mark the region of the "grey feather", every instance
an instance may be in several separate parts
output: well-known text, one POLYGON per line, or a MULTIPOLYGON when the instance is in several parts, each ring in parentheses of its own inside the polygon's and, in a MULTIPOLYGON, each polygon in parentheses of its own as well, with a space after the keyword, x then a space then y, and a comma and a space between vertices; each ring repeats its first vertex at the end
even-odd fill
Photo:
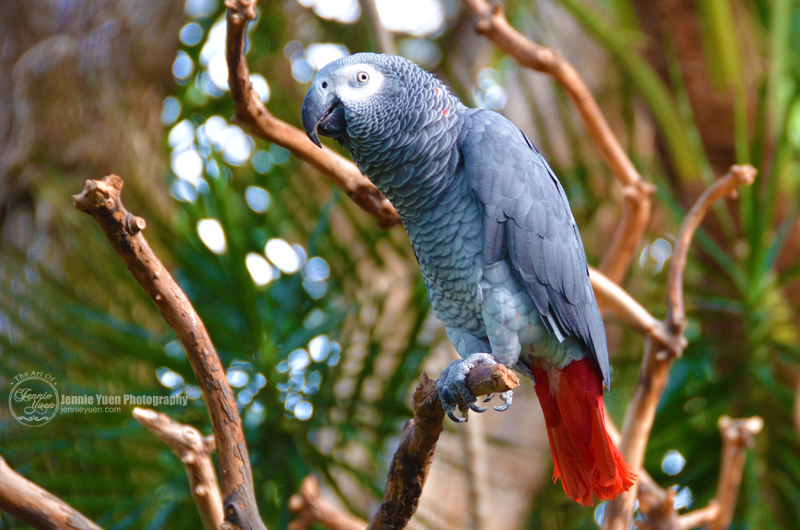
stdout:
MULTIPOLYGON (((488 213, 504 202, 503 213, 508 220, 504 222, 509 251, 506 258, 523 281, 539 312, 554 334, 579 338, 588 348, 596 362, 605 385, 611 380, 604 326, 590 286, 587 264, 581 240, 564 191, 547 163, 526 137, 507 119, 491 111, 468 110, 467 126, 471 128, 460 147, 465 175, 472 189, 488 213), (503 164, 497 159, 486 163, 487 145, 502 145, 508 151, 503 164), (523 194, 509 204, 505 200, 511 193, 507 192, 511 187, 523 194), (557 237, 560 225, 566 225, 565 238, 557 237)), ((487 234, 498 223, 497 212, 491 216, 483 217, 487 234)), ((497 150, 492 150, 496 157, 500 155, 497 150)))

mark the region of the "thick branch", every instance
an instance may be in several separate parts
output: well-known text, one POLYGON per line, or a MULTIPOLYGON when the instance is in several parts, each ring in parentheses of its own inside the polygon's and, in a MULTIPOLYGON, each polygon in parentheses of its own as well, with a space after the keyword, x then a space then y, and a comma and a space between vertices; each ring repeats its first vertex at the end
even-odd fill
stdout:
POLYGON ((247 124, 253 134, 283 147, 314 167, 349 196, 360 207, 378 219, 380 226, 389 227, 400 223, 399 216, 390 203, 372 183, 360 171, 356 165, 326 147, 320 149, 310 141, 302 131, 274 117, 266 108, 253 88, 249 78, 249 70, 245 55, 247 23, 255 19, 255 0, 225 0, 228 11, 226 56, 229 72, 229 84, 231 96, 235 106, 237 119, 247 124))
MULTIPOLYGON (((436 389, 436 380, 431 380, 423 373, 412 400, 414 418, 405 424, 398 447, 392 460, 382 501, 367 530, 403 530, 416 510, 434 455, 439 436, 442 431, 445 414, 436 389)), ((340 509, 319 496, 319 491, 315 480, 306 478, 299 493, 291 498, 289 507, 299 516, 290 526, 290 530, 303 530, 318 522, 330 530, 356 530, 367 525, 356 518, 342 513, 340 509)), ((508 391, 518 386, 519 378, 505 366, 499 365, 474 367, 467 375, 467 387, 477 396, 508 391)))
POLYGON ((532 42, 520 33, 508 23, 500 4, 491 5, 485 0, 463 0, 464 6, 480 17, 475 30, 490 40, 499 48, 511 56, 522 66, 550 75, 561 84, 579 113, 591 137, 602 157, 623 187, 624 211, 622 219, 601 266, 601 270, 616 283, 620 283, 629 265, 636 247, 646 228, 651 213, 651 196, 655 190, 653 185, 643 180, 616 137, 593 96, 574 66, 556 51, 532 42))
POLYGON ((98 525, 49 492, 20 475, 10 468, 4 459, 0 456, 0 510, 4 511, 35 528, 41 530, 73 530, 77 529, 94 530, 103 530, 98 525))
POLYGON ((259 516, 254 494, 249 458, 237 406, 220 360, 203 323, 186 296, 154 253, 140 231, 146 226, 144 220, 129 213, 123 205, 120 198, 123 182, 117 175, 110 175, 99 181, 87 181, 82 193, 73 197, 74 205, 97 220, 114 248, 137 280, 148 294, 182 343, 201 389, 210 418, 217 446, 221 475, 221 484, 225 505, 225 521, 233 528, 266 530, 259 516))
MULTIPOLYGON (((629 464, 637 471, 641 470, 647 443, 653 424, 656 408, 667 382, 669 370, 674 359, 680 357, 687 343, 683 335, 685 320, 683 301, 683 274, 690 243, 705 214, 713 202, 720 197, 732 194, 741 183, 752 184, 756 171, 752 166, 732 166, 731 171, 712 185, 699 199, 689 212, 680 230, 669 273, 667 299, 670 314, 664 324, 668 332, 668 342, 662 342, 651 335, 648 340, 638 382, 628 408, 622 430, 622 437, 619 448, 629 464)), ((603 526, 603 530, 621 530, 630 528, 634 502, 637 496, 637 485, 608 504, 603 526)))
MULTIPOLYGON (((382 503, 369 525, 368 530, 400 530, 406 527, 411 517, 416 511, 434 454, 437 442, 442 430, 445 413, 436 390, 436 380, 430 379, 423 373, 413 398, 414 419, 407 422, 404 428, 399 445, 392 460, 382 503)), ((475 368, 467 376, 467 386, 476 395, 493 392, 500 393, 514 388, 520 383, 516 375, 504 366, 500 364, 475 368)))
POLYGON ((166 415, 147 409, 136 408, 132 412, 134 418, 169 447, 185 466, 191 493, 199 512, 205 530, 217 530, 223 522, 223 503, 211 454, 216 449, 213 437, 205 438, 194 427, 176 422, 166 415))

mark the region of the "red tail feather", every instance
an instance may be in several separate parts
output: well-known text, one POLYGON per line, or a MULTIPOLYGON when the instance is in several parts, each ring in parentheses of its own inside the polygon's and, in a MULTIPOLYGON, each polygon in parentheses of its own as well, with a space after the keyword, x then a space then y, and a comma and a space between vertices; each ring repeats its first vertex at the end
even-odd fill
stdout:
POLYGON ((536 383, 535 388, 544 413, 552 454, 555 462, 553 480, 561 479, 565 493, 575 501, 585 506, 593 505, 593 495, 601 500, 610 500, 630 488, 636 480, 636 473, 624 460, 606 432, 602 396, 602 384, 589 357, 570 363, 561 370, 546 370, 540 366, 531 367, 536 383))

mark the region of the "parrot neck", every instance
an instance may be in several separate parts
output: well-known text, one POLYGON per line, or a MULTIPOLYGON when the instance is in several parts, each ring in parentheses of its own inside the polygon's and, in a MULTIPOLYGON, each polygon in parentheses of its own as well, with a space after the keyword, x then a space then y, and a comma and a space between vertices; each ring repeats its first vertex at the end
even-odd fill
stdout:
POLYGON ((458 146, 464 121, 463 114, 466 107, 442 85, 429 90, 434 96, 416 105, 423 108, 412 112, 401 108, 394 116, 394 126, 387 127, 393 134, 363 134, 348 127, 348 136, 340 141, 349 151, 360 169, 390 201, 404 220, 413 220, 425 211, 435 206, 456 178, 459 161, 458 146))

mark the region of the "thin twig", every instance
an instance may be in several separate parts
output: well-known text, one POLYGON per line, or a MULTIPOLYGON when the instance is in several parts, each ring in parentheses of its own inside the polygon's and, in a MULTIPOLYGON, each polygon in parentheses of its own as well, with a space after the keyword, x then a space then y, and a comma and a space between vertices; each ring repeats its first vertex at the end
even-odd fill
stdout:
POLYGON ((164 414, 136 407, 132 412, 133 417, 153 434, 168 446, 184 465, 188 479, 191 493, 200 515, 205 530, 218 530, 224 519, 222 498, 211 454, 215 448, 214 437, 204 438, 198 430, 191 426, 176 422, 164 414))
POLYGON ((723 449, 721 466, 717 492, 717 498, 719 505, 719 516, 709 524, 708 530, 722 530, 728 528, 732 521, 746 457, 746 448, 754 446, 754 437, 763 429, 764 423, 763 419, 757 416, 744 419, 732 419, 728 416, 723 416, 718 419, 718 424, 723 440, 723 449))
POLYGON ((614 283, 621 283, 649 220, 651 209, 651 197, 655 190, 653 185, 643 180, 616 137, 591 92, 573 65, 556 51, 532 42, 509 24, 499 3, 492 5, 485 0, 462 0, 465 7, 480 18, 476 26, 476 32, 491 40, 496 46, 511 56, 521 65, 530 69, 550 75, 561 84, 579 113, 591 137, 602 157, 623 187, 623 216, 600 268, 614 283))
POLYGON ((244 530, 266 530, 259 516, 254 493, 249 457, 236 402, 217 353, 203 323, 184 293, 154 253, 141 232, 145 227, 144 220, 129 213, 122 204, 120 196, 123 185, 122 179, 114 174, 99 181, 88 180, 81 194, 73 196, 75 206, 98 221, 111 244, 160 311, 183 345, 202 392, 211 423, 218 451, 225 516, 227 528, 240 528, 244 530))
POLYGON ((73 530, 77 529, 94 530, 102 530, 102 528, 57 497, 27 479, 10 468, 4 459, 0 456, 0 510, 4 511, 33 527, 40 530, 73 530))
POLYGON ((683 277, 690 245, 694 234, 702 222, 708 210, 717 199, 727 196, 733 199, 738 197, 738 187, 743 184, 752 185, 757 173, 756 169, 749 165, 733 165, 725 176, 717 181, 702 194, 687 214, 679 231, 677 238, 667 281, 667 300, 669 315, 667 319, 667 323, 675 334, 683 333, 686 323, 683 292, 683 277))
POLYGON ((328 148, 320 149, 310 141, 302 131, 273 116, 266 108, 253 88, 249 78, 249 70, 245 55, 247 23, 256 19, 255 0, 226 0, 227 13, 227 33, 226 56, 229 72, 229 84, 231 96, 235 106, 237 119, 247 124, 252 133, 289 150, 301 159, 314 167, 349 196, 361 208, 375 217, 381 226, 390 227, 400 223, 400 218, 391 204, 354 164, 328 148))
MULTIPOLYGON (((687 343, 683 335, 685 320, 683 297, 683 274, 689 249, 693 236, 711 205, 721 196, 733 196, 741 184, 751 185, 757 172, 752 166, 732 166, 728 174, 714 183, 698 200, 689 212, 680 229, 668 277, 667 288, 668 317, 664 323, 668 330, 668 342, 662 342, 651 335, 648 339, 639 379, 625 416, 619 448, 629 464, 637 471, 641 470, 647 443, 652 427, 657 405, 668 379, 668 374, 673 360, 680 357, 687 343)), ((632 520, 634 502, 637 497, 637 485, 607 504, 603 530, 628 530, 632 520)))

